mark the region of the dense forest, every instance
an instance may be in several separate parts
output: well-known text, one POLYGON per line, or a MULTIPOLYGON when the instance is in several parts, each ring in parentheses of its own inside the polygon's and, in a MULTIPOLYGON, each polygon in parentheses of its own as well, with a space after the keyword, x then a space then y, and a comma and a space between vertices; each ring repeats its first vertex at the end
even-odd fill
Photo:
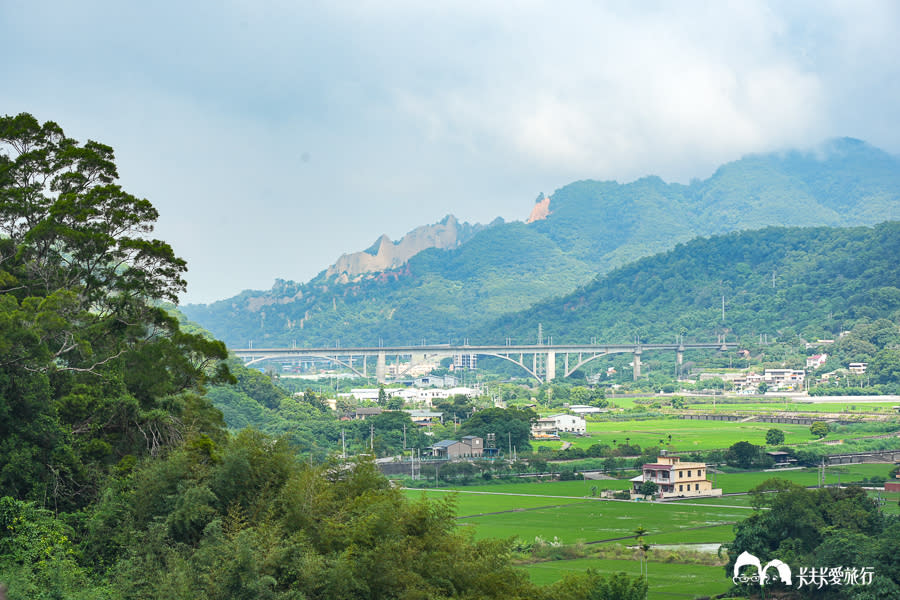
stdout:
POLYGON ((662 254, 640 260, 616 270, 565 297, 548 301, 496 321, 491 328, 521 340, 528 338, 539 321, 556 342, 576 342, 593 337, 601 341, 630 340, 637 336, 646 341, 673 340, 677 334, 700 340, 714 339, 719 332, 751 343, 764 334, 770 339, 800 336, 810 340, 837 338, 842 331, 883 318, 896 322, 900 309, 900 269, 893 257, 900 248, 900 222, 888 222, 869 228, 773 228, 697 239, 662 254), (722 298, 725 304, 723 320, 722 298))
MULTIPOLYGON (((897 558, 900 551, 900 520, 895 516, 885 516, 860 487, 807 489, 782 479, 770 479, 753 490, 755 513, 735 526, 735 539, 729 546, 729 561, 725 568, 728 578, 733 576, 735 562, 744 551, 762 559, 777 556, 791 567, 795 579, 785 586, 780 579, 766 583, 769 597, 804 598, 845 598, 859 600, 894 600, 900 598, 900 570, 897 558)), ((759 582, 737 583, 735 591, 740 595, 750 596, 759 590, 759 582)), ((744 571, 743 576, 756 574, 744 571)))
MULTIPOLYGON (((527 224, 519 222, 494 224, 453 250, 425 249, 402 266, 352 283, 339 283, 323 274, 306 283, 279 280, 268 292, 246 291, 236 297, 205 305, 190 305, 182 308, 192 318, 234 347, 273 345, 329 346, 339 341, 344 345, 421 341, 444 342, 466 338, 496 342, 504 338, 492 325, 504 314, 525 310, 536 302, 568 294, 598 277, 643 257, 668 250, 693 238, 775 226, 841 226, 873 225, 900 214, 900 160, 857 140, 840 138, 812 151, 753 155, 723 166, 707 179, 682 186, 649 176, 627 184, 584 180, 559 188, 550 197, 548 218, 527 224)), ((702 316, 684 321, 691 335, 707 335, 709 320, 702 316)), ((742 275, 740 260, 736 264, 737 270, 716 275, 727 281, 742 275)), ((708 291, 711 298, 729 290, 714 286, 708 291)), ((644 290, 645 298, 660 290, 652 285, 644 290)))
MULTIPOLYGON (((239 370, 237 378, 229 370, 223 343, 179 327, 178 319, 160 306, 183 290, 186 266, 165 242, 150 237, 157 214, 151 203, 128 193, 118 184, 113 149, 95 141, 80 143, 65 136, 60 126, 25 114, 0 118, 0 588, 10 600, 57 599, 464 598, 643 599, 647 594, 644 580, 587 572, 541 588, 511 566, 506 541, 475 541, 456 528, 452 502, 410 502, 366 461, 315 460, 315 447, 303 448, 304 435, 274 437, 253 429, 230 432, 206 392, 213 386, 231 385, 274 403, 286 398, 239 370)), ((302 420, 315 422, 316 399, 303 397, 294 408, 302 420)))

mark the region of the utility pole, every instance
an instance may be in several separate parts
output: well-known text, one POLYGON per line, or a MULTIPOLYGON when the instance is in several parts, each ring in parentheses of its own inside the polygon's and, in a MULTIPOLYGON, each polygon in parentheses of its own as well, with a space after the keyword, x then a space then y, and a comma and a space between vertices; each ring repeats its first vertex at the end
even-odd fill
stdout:
POLYGON ((370 448, 373 452, 374 454, 374 424, 370 424, 370 448))
POLYGON ((406 425, 404 423, 403 428, 403 449, 405 450, 407 447, 406 428, 406 425))
POLYGON ((345 430, 343 429, 341 430, 342 448, 342 457, 345 458, 347 457, 346 453, 345 434, 345 430))
POLYGON ((508 452, 508 456, 512 456, 511 434, 511 432, 508 432, 508 445, 509 443, 508 452))

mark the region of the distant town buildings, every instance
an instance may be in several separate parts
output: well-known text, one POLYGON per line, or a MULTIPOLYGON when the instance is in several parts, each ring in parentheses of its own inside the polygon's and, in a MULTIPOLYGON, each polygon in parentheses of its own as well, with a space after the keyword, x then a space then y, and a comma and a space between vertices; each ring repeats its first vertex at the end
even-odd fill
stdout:
MULTIPOLYGON (((387 397, 399 397, 407 404, 428 407, 432 407, 435 402, 453 397, 457 395, 463 395, 470 398, 477 395, 477 390, 469 387, 434 388, 413 388, 383 388, 387 397)), ((353 398, 364 401, 377 402, 380 388, 354 388, 348 393, 339 393, 338 398, 353 398)))

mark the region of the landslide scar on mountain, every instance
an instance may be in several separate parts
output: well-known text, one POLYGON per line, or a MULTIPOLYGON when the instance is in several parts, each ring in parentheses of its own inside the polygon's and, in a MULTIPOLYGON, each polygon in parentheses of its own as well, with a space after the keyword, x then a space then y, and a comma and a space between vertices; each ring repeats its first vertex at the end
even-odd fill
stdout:
POLYGON ((536 221, 546 219, 550 213, 550 196, 545 196, 544 198, 536 202, 532 208, 531 212, 525 223, 529 224, 536 221))

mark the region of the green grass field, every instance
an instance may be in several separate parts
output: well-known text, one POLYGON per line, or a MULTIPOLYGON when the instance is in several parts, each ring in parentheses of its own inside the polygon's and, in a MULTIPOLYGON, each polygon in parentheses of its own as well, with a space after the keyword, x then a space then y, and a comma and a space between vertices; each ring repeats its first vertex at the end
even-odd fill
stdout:
MULTIPOLYGON (((536 538, 568 544, 597 542, 629 544, 636 528, 647 528, 646 542, 652 545, 667 544, 728 543, 733 539, 733 524, 753 514, 748 495, 658 503, 596 500, 590 497, 591 487, 625 489, 630 485, 627 480, 589 480, 579 481, 483 485, 431 490, 403 490, 409 498, 445 498, 452 495, 457 511, 459 527, 471 531, 475 538, 518 538, 530 542, 536 538)), ((650 562, 650 599, 685 598, 723 593, 731 586, 721 567, 650 562)), ((563 577, 566 572, 593 568, 605 573, 624 572, 638 574, 638 564, 632 560, 580 559, 531 564, 522 567, 536 583, 545 584, 563 577)), ((818 475, 815 468, 789 471, 717 474, 717 483, 728 491, 745 491, 774 476, 790 479, 802 485, 818 484, 818 475)), ((883 464, 831 466, 826 471, 826 483, 836 483, 839 475, 842 482, 887 474, 893 465, 883 464)), ((886 514, 900 514, 900 493, 881 493, 886 514)))
POLYGON ((771 428, 781 429, 785 434, 785 443, 791 444, 807 442, 814 439, 806 425, 778 425, 750 422, 697 421, 672 418, 635 421, 591 421, 587 424, 588 436, 565 436, 562 441, 542 442, 533 443, 535 447, 545 446, 556 449, 566 440, 576 447, 587 448, 594 444, 616 445, 625 443, 636 444, 642 447, 661 445, 671 451, 709 450, 729 447, 737 441, 747 441, 757 445, 765 445, 765 434, 771 428))
POLYGON ((750 401, 738 403, 724 403, 718 402, 714 405, 710 402, 687 404, 688 409, 709 412, 749 411, 767 413, 784 411, 818 413, 839 413, 862 414, 880 413, 887 414, 897 414, 892 408, 892 403, 856 401, 828 402, 799 402, 793 401, 764 403, 750 401))
MULTIPOLYGON (((713 596, 724 593, 732 586, 723 567, 717 566, 671 564, 651 562, 648 567, 649 599, 658 600, 677 598, 693 598, 699 596, 713 596)), ((589 568, 607 574, 622 572, 635 576, 640 574, 640 566, 637 561, 600 559, 578 559, 574 560, 542 562, 521 567, 526 571, 534 582, 542 585, 551 583, 561 578, 568 572, 581 572, 589 568)))
POLYGON ((582 502, 585 500, 577 497, 565 498, 555 498, 540 496, 530 496, 476 493, 433 490, 416 490, 408 489, 404 491, 405 495, 411 499, 416 500, 424 496, 429 499, 441 499, 452 498, 456 507, 456 514, 460 517, 516 510, 524 510, 582 502))
POLYGON ((647 541, 652 544, 667 543, 705 543, 726 542, 732 539, 731 524, 749 516, 750 510, 743 508, 717 507, 654 503, 588 500, 581 502, 525 511, 515 511, 459 519, 460 526, 473 528, 476 538, 508 538, 517 537, 530 541, 538 537, 547 540, 558 539, 561 543, 598 542, 632 536, 635 529, 642 525, 648 530, 647 541))
MULTIPOLYGON (((796 470, 736 473, 720 473, 715 475, 716 487, 720 487, 726 493, 746 492, 766 480, 775 477, 791 480, 801 486, 813 486, 818 485, 818 471, 814 468, 796 470)), ((847 483, 877 476, 886 476, 893 466, 889 464, 855 464, 826 467, 825 484, 847 483)), ((713 479, 712 474, 709 479, 713 479)))

